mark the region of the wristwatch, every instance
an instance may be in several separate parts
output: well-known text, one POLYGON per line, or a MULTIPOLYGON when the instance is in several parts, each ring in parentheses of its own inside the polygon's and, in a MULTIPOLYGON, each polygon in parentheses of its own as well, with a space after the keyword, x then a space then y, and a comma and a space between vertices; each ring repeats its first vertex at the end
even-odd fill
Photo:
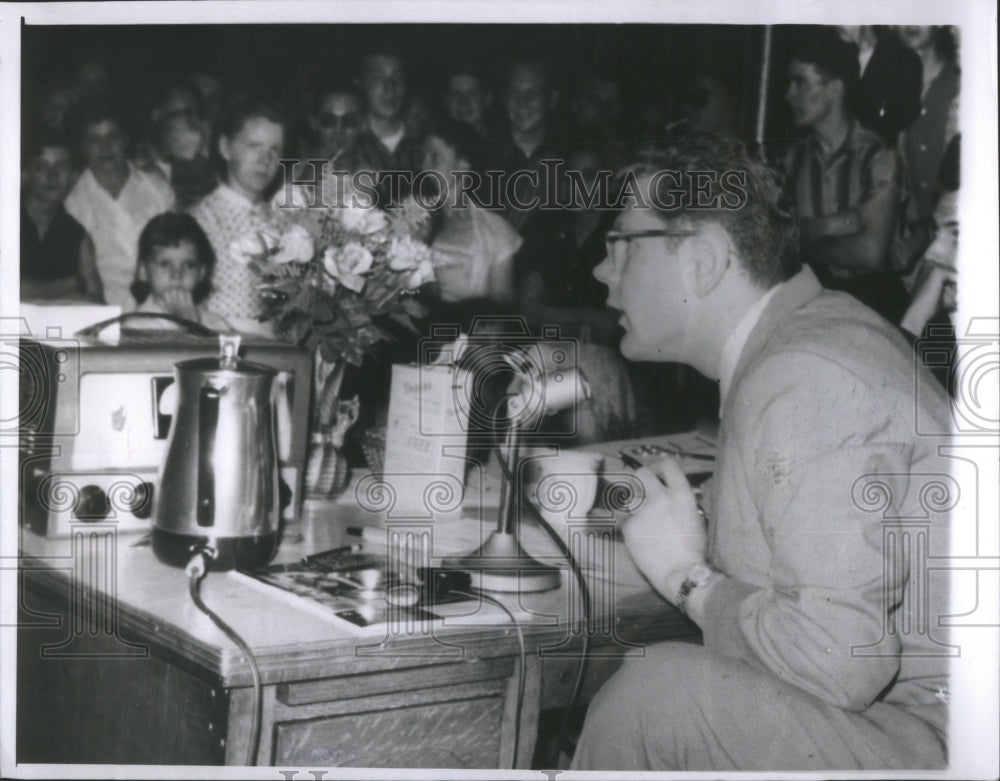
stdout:
POLYGON ((686 604, 691 593, 697 588, 704 586, 721 573, 704 563, 698 563, 693 566, 687 574, 674 601, 675 607, 683 614, 687 616, 686 604))

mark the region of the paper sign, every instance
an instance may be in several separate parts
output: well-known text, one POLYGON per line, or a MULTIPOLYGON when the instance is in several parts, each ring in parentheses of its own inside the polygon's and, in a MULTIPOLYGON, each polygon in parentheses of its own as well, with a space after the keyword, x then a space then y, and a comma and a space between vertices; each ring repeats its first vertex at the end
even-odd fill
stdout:
POLYGON ((466 464, 464 457, 467 439, 468 413, 456 400, 456 389, 465 388, 468 372, 450 365, 398 365, 393 365, 392 384, 388 416, 383 479, 393 488, 395 501, 389 514, 397 518, 411 514, 415 518, 424 518, 439 513, 460 512, 461 501, 438 504, 427 497, 427 488, 431 483, 463 487, 466 464))

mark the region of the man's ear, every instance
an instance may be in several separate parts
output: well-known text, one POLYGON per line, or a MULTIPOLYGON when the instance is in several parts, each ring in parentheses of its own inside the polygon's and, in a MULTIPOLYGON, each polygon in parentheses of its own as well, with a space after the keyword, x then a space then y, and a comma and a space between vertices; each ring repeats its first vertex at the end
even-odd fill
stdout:
POLYGON ((137 264, 136 271, 136 280, 147 283, 149 280, 149 276, 147 268, 147 264, 145 261, 141 261, 137 264))
POLYGON ((700 297, 704 297, 717 287, 729 269, 734 248, 729 234, 719 226, 709 225, 693 239, 695 248, 694 261, 690 266, 690 278, 692 291, 700 297))
POLYGON ((218 144, 220 154, 225 161, 228 162, 230 158, 230 144, 229 140, 225 135, 221 135, 218 144))

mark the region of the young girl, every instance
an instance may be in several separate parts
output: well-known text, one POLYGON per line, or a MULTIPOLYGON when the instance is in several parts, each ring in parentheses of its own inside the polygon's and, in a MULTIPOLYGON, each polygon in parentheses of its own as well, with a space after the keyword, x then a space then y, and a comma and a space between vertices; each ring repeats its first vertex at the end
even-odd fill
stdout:
MULTIPOLYGON (((179 316, 216 331, 229 331, 233 328, 223 317, 213 312, 203 303, 211 288, 211 279, 215 257, 206 235, 195 220, 187 214, 169 212, 153 217, 142 230, 139 240, 139 255, 135 280, 132 285, 132 293, 139 305, 135 311, 179 316)), ((163 329, 179 327, 169 321, 150 318, 142 323, 142 328, 163 329)))

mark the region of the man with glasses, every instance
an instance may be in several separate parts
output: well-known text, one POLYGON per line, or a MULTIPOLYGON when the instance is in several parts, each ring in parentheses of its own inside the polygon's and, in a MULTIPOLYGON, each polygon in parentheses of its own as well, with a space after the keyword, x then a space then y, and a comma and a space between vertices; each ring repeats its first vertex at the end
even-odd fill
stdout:
POLYGON ((309 124, 315 140, 314 152, 318 158, 330 160, 333 167, 339 170, 358 171, 363 165, 358 148, 359 138, 365 121, 364 102, 359 87, 346 80, 327 83, 317 91, 312 112, 309 118, 309 124))
POLYGON ((645 150, 630 167, 641 193, 618 217, 608 240, 608 256, 594 272, 609 288, 608 305, 621 311, 622 353, 632 360, 683 361, 721 385, 721 422, 714 479, 706 491, 705 522, 679 463, 667 457, 635 472, 645 487, 644 501, 622 524, 629 553, 654 588, 702 630, 704 644, 662 643, 632 655, 592 702, 573 762, 575 769, 760 771, 937 768, 946 764, 949 647, 942 641, 937 618, 948 611, 946 572, 928 572, 925 557, 947 556, 947 517, 926 505, 927 486, 949 473, 937 451, 941 440, 914 434, 917 419, 941 433, 949 430, 948 402, 934 379, 921 368, 915 377, 912 349, 894 328, 848 295, 825 290, 799 259, 795 218, 779 204, 780 182, 737 141, 714 136, 692 136, 673 145, 645 150), (921 519, 921 554, 899 545, 901 519, 921 519), (691 177, 698 183, 697 197, 678 196, 677 183, 691 177), (743 197, 733 200, 726 187, 740 181, 743 197))
POLYGON ((308 125, 311 132, 310 142, 294 167, 292 180, 297 191, 293 198, 299 198, 305 203, 333 206, 350 202, 350 186, 344 174, 352 175, 372 167, 360 150, 359 140, 365 121, 364 99, 360 89, 355 83, 346 79, 333 78, 322 83, 313 93, 308 125))

